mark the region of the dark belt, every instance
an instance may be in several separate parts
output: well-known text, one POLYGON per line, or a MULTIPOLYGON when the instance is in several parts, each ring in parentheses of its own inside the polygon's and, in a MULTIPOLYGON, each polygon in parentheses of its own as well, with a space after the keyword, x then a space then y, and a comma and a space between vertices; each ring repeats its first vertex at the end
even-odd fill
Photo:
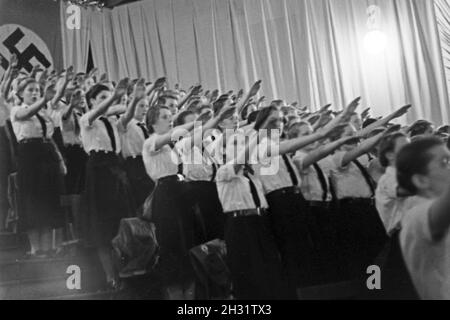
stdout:
POLYGON ((99 150, 97 151, 93 150, 89 152, 89 155, 107 155, 109 154, 118 156, 118 154, 112 151, 99 150))
POLYGON ((302 193, 299 187, 295 186, 290 186, 292 187, 288 187, 281 189, 280 189, 270 192, 267 196, 271 197, 274 196, 289 194, 302 194, 302 193))
POLYGON ((240 210, 228 212, 224 213, 234 218, 244 217, 255 216, 262 216, 266 214, 268 212, 267 209, 263 208, 256 208, 254 209, 240 210))
POLYGON ((138 155, 136 156, 130 156, 126 158, 125 157, 125 161, 129 161, 138 160, 136 159, 140 160, 142 159, 142 155, 138 155))
POLYGON ((375 206, 375 199, 373 198, 346 198, 338 201, 339 204, 350 205, 368 205, 375 206))
POLYGON ((160 178, 157 181, 158 184, 174 181, 176 181, 180 182, 184 181, 184 177, 181 175, 177 174, 177 175, 168 176, 160 178))
POLYGON ((326 209, 330 208, 332 204, 331 202, 323 201, 308 201, 308 204, 312 207, 326 208, 326 209))
POLYGON ((20 141, 19 144, 36 143, 45 143, 45 144, 53 142, 50 140, 52 139, 44 138, 27 138, 20 141))
POLYGON ((64 147, 67 148, 77 148, 81 149, 84 147, 80 144, 65 144, 64 147))

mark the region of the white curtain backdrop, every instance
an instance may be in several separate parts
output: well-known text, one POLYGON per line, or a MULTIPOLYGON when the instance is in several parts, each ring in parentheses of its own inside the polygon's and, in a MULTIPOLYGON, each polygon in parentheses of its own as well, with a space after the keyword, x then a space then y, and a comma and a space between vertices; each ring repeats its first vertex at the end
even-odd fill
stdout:
MULTIPOLYGON (((447 87, 433 1, 425 0, 144 0, 101 12, 93 10, 82 10, 82 30, 72 31, 63 28, 65 66, 73 65, 83 71, 87 64, 87 48, 90 41, 95 66, 115 79, 126 76, 152 79, 165 74, 172 85, 178 83, 185 88, 198 82, 208 89, 235 90, 242 87, 248 89, 255 80, 263 80, 262 94, 269 98, 280 98, 316 108, 327 103, 332 103, 339 108, 356 96, 363 96, 363 105, 372 107, 374 115, 383 115, 404 104, 411 103, 415 106, 409 121, 423 117, 439 124, 449 122, 447 87), (378 56, 367 52, 362 44, 367 31, 367 6, 375 4, 381 8, 380 30, 387 36, 387 47, 378 56)), ((66 21, 65 8, 61 5, 62 24, 66 21)))
POLYGON ((435 7, 439 33, 440 36, 443 60, 447 82, 447 88, 450 84, 450 2, 446 0, 435 0, 435 7))

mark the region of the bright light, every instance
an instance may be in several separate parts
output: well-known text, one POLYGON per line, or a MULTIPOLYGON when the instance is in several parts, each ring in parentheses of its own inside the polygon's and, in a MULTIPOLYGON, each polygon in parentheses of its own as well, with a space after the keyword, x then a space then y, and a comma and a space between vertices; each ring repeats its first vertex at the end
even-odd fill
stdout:
POLYGON ((378 54, 384 51, 385 48, 387 43, 387 39, 386 35, 382 32, 378 30, 374 30, 367 33, 364 39, 364 46, 367 52, 371 54, 378 54))

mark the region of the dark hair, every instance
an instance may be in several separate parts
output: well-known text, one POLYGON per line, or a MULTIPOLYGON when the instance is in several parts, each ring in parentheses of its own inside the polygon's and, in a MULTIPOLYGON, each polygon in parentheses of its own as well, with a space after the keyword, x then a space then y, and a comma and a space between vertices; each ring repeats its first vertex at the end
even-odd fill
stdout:
POLYGON ((201 102, 201 100, 200 99, 196 99, 189 102, 188 108, 187 106, 187 110, 192 111, 194 113, 198 112, 201 102))
POLYGON ((179 126, 185 124, 185 120, 187 116, 191 115, 195 115, 195 113, 189 110, 185 110, 180 113, 174 123, 174 126, 179 126))
POLYGON ((86 93, 86 97, 87 103, 90 109, 92 106, 90 100, 93 99, 95 100, 100 93, 104 91, 110 91, 110 88, 105 85, 101 84, 96 84, 86 93))
POLYGON ((197 113, 200 114, 206 109, 208 109, 212 111, 213 109, 212 105, 210 104, 204 104, 200 105, 197 109, 197 113))
POLYGON ((175 92, 167 91, 166 90, 158 99, 158 104, 161 105, 165 105, 165 104, 169 98, 170 99, 178 100, 178 97, 175 92))
POLYGON ((423 137, 414 141, 401 149, 396 159, 397 179, 400 188, 407 191, 412 195, 416 195, 418 190, 412 181, 412 177, 416 174, 426 174, 428 165, 432 159, 432 156, 429 151, 435 147, 444 145, 442 141, 435 137, 423 137))
POLYGON ((278 108, 279 107, 283 106, 284 102, 283 100, 279 99, 275 100, 273 100, 270 104, 270 106, 273 106, 278 108))
POLYGON ((378 121, 377 119, 373 118, 369 118, 367 119, 363 122, 362 127, 365 128, 369 126, 378 121))
POLYGON ((271 105, 272 106, 265 107, 261 109, 260 110, 256 119, 254 127, 255 130, 258 131, 262 128, 263 125, 269 117, 272 112, 277 112, 280 110, 276 107, 271 105))
POLYGON ((380 163, 385 168, 389 166, 389 161, 387 158, 387 153, 392 152, 394 152, 397 140, 400 138, 406 138, 406 135, 400 132, 396 132, 388 135, 384 137, 381 141, 379 145, 378 156, 380 163))
POLYGON ((255 122, 260 111, 258 110, 257 110, 253 112, 248 115, 247 120, 248 124, 254 123, 255 122))
POLYGON ((163 110, 164 109, 170 111, 168 107, 162 105, 158 105, 156 106, 150 107, 147 113, 146 118, 146 125, 150 134, 153 134, 154 132, 153 126, 157 121, 159 118, 162 109, 163 110))
POLYGON ((441 133, 450 134, 450 126, 448 125, 444 125, 440 127, 436 130, 437 133, 441 133))
POLYGON ((246 104, 241 113, 241 116, 242 120, 247 120, 248 116, 249 116, 248 111, 251 106, 255 106, 257 105, 253 102, 248 104, 246 104))
POLYGON ((432 128, 432 123, 426 120, 419 120, 415 122, 414 122, 408 130, 408 132, 410 135, 412 137, 420 135, 423 135, 428 129, 432 128))
POLYGON ((213 103, 213 111, 215 116, 217 116, 220 111, 223 107, 225 103, 228 99, 228 96, 225 97, 227 98, 220 98, 213 103))

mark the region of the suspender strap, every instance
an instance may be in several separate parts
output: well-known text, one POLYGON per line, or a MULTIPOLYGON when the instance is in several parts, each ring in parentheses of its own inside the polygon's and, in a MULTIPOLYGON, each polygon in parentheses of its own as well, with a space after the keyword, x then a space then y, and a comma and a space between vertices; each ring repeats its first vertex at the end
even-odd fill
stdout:
POLYGON ((172 142, 170 142, 169 145, 173 151, 177 154, 179 160, 178 169, 178 173, 179 175, 183 175, 183 164, 176 149, 175 148, 175 144, 172 142))
POLYGON ((141 123, 137 123, 138 127, 140 127, 141 131, 142 130, 145 140, 147 140, 149 138, 149 134, 147 129, 145 125, 146 124, 141 123))
POLYGON ((293 186, 298 186, 299 182, 296 174, 288 156, 289 155, 283 154, 282 157, 284 161, 290 176, 293 186))
POLYGON ((111 144, 111 146, 113 150, 114 153, 116 153, 116 144, 114 132, 113 128, 111 124, 106 117, 102 117, 98 119, 103 122, 107 131, 111 144))
POLYGON ((358 168, 366 181, 372 193, 372 197, 376 196, 375 195, 375 183, 370 175, 364 166, 356 159, 353 162, 358 168))
POLYGON ((46 138, 47 136, 47 126, 45 121, 43 117, 38 113, 36 113, 36 117, 37 117, 41 125, 43 133, 43 138, 46 138))
POLYGON ((261 207, 261 203, 257 190, 256 186, 252 180, 249 174, 250 173, 245 170, 244 171, 244 176, 248 179, 249 183, 250 189, 254 203, 256 208, 260 208, 261 207))
POLYGON ((315 170, 319 180, 320 184, 322 188, 323 193, 322 200, 325 202, 327 200, 328 192, 328 188, 325 175, 320 167, 316 162, 315 164, 314 162, 313 167, 315 170))

